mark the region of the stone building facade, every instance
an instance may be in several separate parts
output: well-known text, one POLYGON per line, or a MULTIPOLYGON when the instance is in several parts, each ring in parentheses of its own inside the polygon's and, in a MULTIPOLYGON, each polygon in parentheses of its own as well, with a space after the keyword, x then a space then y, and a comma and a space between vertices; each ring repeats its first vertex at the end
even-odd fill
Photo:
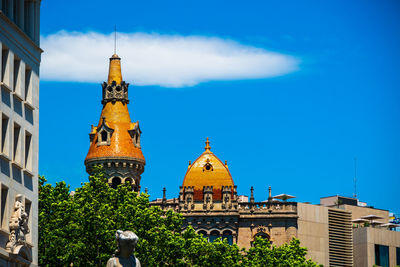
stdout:
POLYGON ((85 162, 87 172, 91 174, 94 166, 99 165, 103 166, 105 174, 108 179, 110 186, 115 187, 122 183, 131 183, 133 191, 140 191, 140 185, 141 175, 144 171, 145 161, 141 148, 140 141, 141 131, 139 126, 139 122, 133 123, 131 120, 127 105, 129 104, 128 93, 128 88, 129 84, 122 80, 121 67, 121 60, 115 53, 110 59, 108 81, 102 84, 102 103, 103 107, 98 125, 92 127, 89 134, 90 146, 85 162))
POLYGON ((269 239, 274 245, 282 245, 297 236, 297 202, 286 202, 274 200, 271 195, 271 188, 269 188, 269 196, 266 202, 255 202, 252 188, 250 200, 237 195, 237 190, 229 170, 227 162, 223 163, 211 150, 210 143, 207 137, 205 150, 193 163, 189 162, 189 166, 183 181, 178 198, 168 200, 164 197, 152 202, 151 205, 159 206, 163 209, 172 209, 183 214, 185 218, 184 227, 191 225, 197 232, 202 234, 211 241, 219 237, 226 238, 230 244, 237 243, 240 247, 249 248, 254 240, 258 236, 269 239))
POLYGON ((42 51, 39 46, 40 28, 40 0, 1 0, 0 5, 0 91, 0 115, 1 119, 0 130, 1 134, 0 145, 0 266, 36 266, 38 262, 38 147, 39 121, 39 69, 42 51))

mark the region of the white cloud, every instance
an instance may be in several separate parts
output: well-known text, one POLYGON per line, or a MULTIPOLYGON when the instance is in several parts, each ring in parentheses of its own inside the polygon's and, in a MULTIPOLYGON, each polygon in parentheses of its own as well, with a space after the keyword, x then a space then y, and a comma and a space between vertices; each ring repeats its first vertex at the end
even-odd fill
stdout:
MULTIPOLYGON (((117 44, 117 53, 122 59, 122 73, 124 80, 136 85, 157 85, 165 87, 179 87, 192 86, 202 82, 224 80, 237 80, 266 78, 284 75, 297 70, 299 61, 294 57, 249 46, 230 40, 215 37, 168 35, 152 33, 118 33, 117 44)), ((108 59, 113 53, 113 34, 107 35, 92 32, 86 33, 60 31, 54 34, 42 37, 41 42, 44 52, 42 57, 41 80, 54 81, 101 82, 107 79, 108 59)))

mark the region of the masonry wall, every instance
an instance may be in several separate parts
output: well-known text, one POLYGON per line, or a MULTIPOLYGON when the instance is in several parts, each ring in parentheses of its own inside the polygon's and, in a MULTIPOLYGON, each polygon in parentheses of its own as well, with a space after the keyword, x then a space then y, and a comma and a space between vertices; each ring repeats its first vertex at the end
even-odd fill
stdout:
POLYGON ((307 257, 320 264, 322 264, 325 266, 329 266, 329 240, 328 209, 327 207, 301 203, 297 204, 299 220, 298 218, 298 237, 301 243, 301 246, 305 246, 308 250, 307 257))
MULTIPOLYGON (((29 216, 29 224, 30 232, 26 237, 27 243, 31 250, 33 265, 37 265, 38 261, 38 154, 39 140, 38 136, 39 130, 39 70, 41 50, 38 46, 38 19, 32 26, 28 20, 25 25, 33 29, 26 28, 26 33, 21 26, 21 17, 10 18, 4 10, 0 12, 0 109, 1 122, 0 127, 0 224, 0 266, 6 266, 10 256, 5 247, 10 234, 9 221, 14 209, 15 198, 18 194, 22 194, 25 209, 29 216)), ((38 10, 34 13, 38 15, 39 1, 25 2, 38 10)))

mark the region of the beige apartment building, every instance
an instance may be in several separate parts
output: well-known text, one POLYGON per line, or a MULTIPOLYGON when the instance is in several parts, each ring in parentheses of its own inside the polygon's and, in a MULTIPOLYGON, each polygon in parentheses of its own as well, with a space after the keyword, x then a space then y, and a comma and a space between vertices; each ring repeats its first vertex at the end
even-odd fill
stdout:
POLYGON ((40 0, 0 0, 0 7, 0 90, 0 115, 1 119, 0 130, 1 134, 0 145, 0 243, 0 266, 36 266, 38 262, 38 143, 39 117, 39 69, 42 50, 39 45, 40 0))
POLYGON ((360 203, 356 198, 352 198, 337 196, 321 198, 320 205, 315 205, 303 203, 298 203, 298 236, 302 245, 308 248, 308 257, 325 266, 344 266, 369 267, 374 265, 381 266, 395 266, 400 265, 400 232, 393 231, 394 224, 389 223, 389 212, 385 210, 369 207, 364 203, 360 203))

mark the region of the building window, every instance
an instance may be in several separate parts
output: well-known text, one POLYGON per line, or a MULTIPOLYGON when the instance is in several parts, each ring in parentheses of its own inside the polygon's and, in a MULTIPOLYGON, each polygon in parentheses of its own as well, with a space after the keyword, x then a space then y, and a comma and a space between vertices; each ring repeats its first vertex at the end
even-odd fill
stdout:
POLYGON ((140 147, 140 136, 141 132, 137 122, 132 130, 128 130, 128 132, 130 135, 133 143, 135 147, 141 148, 140 147))
POLYGON ((399 265, 400 267, 400 247, 397 247, 396 250, 396 265, 399 265))
POLYGON ((9 132, 8 128, 9 124, 9 118, 3 114, 2 113, 2 118, 1 133, 2 131, 1 138, 1 152, 6 155, 9 156, 9 132))
POLYGON ((383 266, 388 267, 389 265, 389 248, 388 246, 380 245, 375 244, 375 264, 379 266, 383 266))
POLYGON ((100 142, 107 142, 108 138, 108 135, 106 131, 102 131, 101 134, 101 138, 100 142))
POLYGON ((217 231, 215 230, 211 232, 209 238, 209 242, 214 242, 219 236, 220 238, 220 233, 217 231))
POLYGON ((226 239, 229 245, 232 245, 233 243, 233 236, 231 231, 229 230, 225 230, 223 233, 223 239, 226 239))
POLYGON ((12 164, 12 178, 17 182, 21 184, 22 184, 22 176, 21 172, 22 170, 19 165, 12 164))
POLYGON ((7 213, 7 208, 8 192, 8 188, 2 184, 1 187, 1 198, 0 196, 1 204, 1 211, 0 209, 1 215, 1 221, 0 221, 2 229, 7 229, 8 227, 8 219, 6 215, 7 213))
POLYGON ((33 117, 33 111, 26 103, 24 107, 25 115, 25 120, 29 122, 29 123, 33 125, 34 124, 33 117))
POLYGON ((10 177, 11 173, 9 161, 8 161, 2 157, 0 157, 0 167, 1 173, 9 177, 10 177))
POLYGON ((105 116, 104 118, 103 116, 101 125, 97 129, 97 146, 108 145, 112 144, 111 143, 111 137, 114 130, 111 128, 107 126, 105 116))
POLYGON ((213 171, 213 168, 212 163, 211 165, 209 158, 208 160, 207 158, 206 163, 203 167, 203 172, 206 171, 206 172, 213 171))
POLYGON ((117 177, 113 177, 115 178, 112 178, 112 182, 111 186, 113 189, 117 189, 118 185, 122 184, 121 183, 121 178, 117 177))
POLYGON ((4 87, 2 85, 1 87, 1 98, 3 103, 6 104, 10 109, 11 107, 11 98, 10 91, 4 87))
POLYGON ((14 111, 22 117, 23 116, 22 107, 22 103, 20 99, 15 95, 13 97, 13 105, 14 111))
POLYGON ((197 232, 199 233, 198 234, 202 235, 204 237, 202 238, 207 238, 208 240, 208 236, 206 231, 202 230, 201 230, 197 232))
POLYGON ((138 132, 135 134, 134 142, 133 140, 135 147, 141 148, 140 147, 140 131, 136 131, 138 132))
POLYGON ((257 233, 253 236, 253 240, 250 243, 253 248, 254 242, 257 238, 261 238, 264 239, 269 240, 272 245, 272 242, 270 240, 270 236, 266 233, 263 231, 261 231, 257 233))
POLYGON ((24 172, 23 173, 23 179, 24 179, 23 183, 25 187, 31 191, 33 191, 33 186, 32 175, 30 173, 24 172))
POLYGON ((6 13, 7 1, 0 1, 0 7, 3 13, 6 13))
POLYGON ((21 74, 20 76, 21 71, 20 71, 22 67, 21 60, 15 56, 14 57, 14 76, 13 80, 14 84, 13 83, 14 90, 20 97, 22 92, 21 87, 21 74))
POLYGON ((13 139, 13 160, 18 163, 21 163, 21 145, 20 136, 21 128, 18 124, 14 123, 14 129, 13 134, 14 132, 13 139))
MULTIPOLYGON (((1 58, 1 81, 6 82, 6 78, 8 78, 6 71, 8 66, 7 61, 8 63, 9 50, 5 48, 2 49, 1 58)), ((8 80, 7 81, 8 83, 8 80)))
POLYGON ((32 144, 32 136, 29 132, 25 131, 25 168, 31 171, 32 169, 32 153, 31 148, 32 144))
POLYGON ((17 23, 17 17, 18 7, 18 3, 16 3, 20 1, 14 1, 13 6, 13 19, 14 23, 17 23))
POLYGON ((26 101, 32 105, 33 105, 32 96, 32 81, 31 83, 32 77, 32 70, 27 66, 26 65, 25 74, 25 101, 26 101))

